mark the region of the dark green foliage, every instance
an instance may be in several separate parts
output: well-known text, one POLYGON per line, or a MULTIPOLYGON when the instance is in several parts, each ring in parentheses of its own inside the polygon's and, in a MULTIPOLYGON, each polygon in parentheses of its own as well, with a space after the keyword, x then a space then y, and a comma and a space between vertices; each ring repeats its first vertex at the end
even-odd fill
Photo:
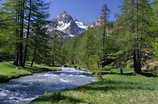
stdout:
MULTIPOLYGON (((56 48, 51 51, 52 55, 56 54, 55 57, 56 59, 55 64, 63 65, 64 64, 71 65, 75 65, 87 68, 87 69, 92 70, 101 69, 100 60, 101 59, 103 54, 102 55, 103 50, 102 46, 103 42, 102 37, 102 28, 98 28, 94 29, 90 29, 88 30, 84 33, 82 35, 71 38, 61 39, 52 37, 53 40, 50 40, 52 48, 55 46, 56 48), (59 59, 57 58, 62 59, 62 63, 56 60, 59 59)), ((112 61, 116 59, 120 50, 118 42, 114 39, 112 39, 117 37, 109 33, 109 36, 104 45, 106 49, 106 51, 105 51, 107 59, 105 59, 109 61, 113 60, 112 61)), ((51 58, 52 59, 53 55, 51 58)), ((111 61, 110 63, 112 63, 111 61)))
POLYGON ((14 0, 9 0, 11 1, 6 1, 6 3, 2 5, 1 4, 0 11, 0 54, 7 57, 9 56, 13 56, 15 51, 15 44, 17 40, 15 32, 16 26, 17 28, 16 22, 14 16, 15 18, 15 10, 14 12, 15 3, 18 1, 14 0), (9 10, 11 11, 8 11, 9 10))
POLYGON ((50 35, 50 39, 48 41, 49 53, 48 51, 49 57, 49 59, 47 56, 47 61, 48 63, 46 64, 52 65, 50 66, 63 65, 62 63, 65 63, 62 61, 64 61, 62 50, 63 43, 62 39, 59 35, 57 31, 54 31, 49 34, 50 35))

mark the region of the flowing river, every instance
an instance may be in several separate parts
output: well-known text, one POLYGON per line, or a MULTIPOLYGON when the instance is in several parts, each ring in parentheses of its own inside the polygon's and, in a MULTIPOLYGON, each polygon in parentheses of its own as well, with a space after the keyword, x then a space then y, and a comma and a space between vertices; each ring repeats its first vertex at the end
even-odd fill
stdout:
POLYGON ((62 70, 60 71, 53 71, 38 73, 28 76, 23 77, 9 81, 8 83, 0 84, 0 104, 26 104, 33 100, 39 96, 45 93, 50 92, 57 91, 65 89, 72 89, 86 84, 94 82, 97 80, 95 77, 91 76, 91 73, 90 73, 75 69, 76 68, 69 68, 61 67, 62 70))

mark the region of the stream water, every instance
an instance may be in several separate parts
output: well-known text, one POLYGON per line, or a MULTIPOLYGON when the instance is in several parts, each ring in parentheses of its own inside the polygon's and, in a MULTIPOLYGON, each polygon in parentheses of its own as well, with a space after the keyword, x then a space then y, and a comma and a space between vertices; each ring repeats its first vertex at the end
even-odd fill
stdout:
POLYGON ((74 69, 76 68, 69 68, 61 67, 62 70, 60 71, 53 71, 38 73, 28 76, 23 77, 9 81, 8 83, 0 84, 0 104, 26 104, 33 100, 39 96, 45 93, 50 92, 57 91, 65 89, 72 89, 86 84, 94 82, 97 80, 96 78, 91 76, 91 73, 86 72, 79 70, 74 69))

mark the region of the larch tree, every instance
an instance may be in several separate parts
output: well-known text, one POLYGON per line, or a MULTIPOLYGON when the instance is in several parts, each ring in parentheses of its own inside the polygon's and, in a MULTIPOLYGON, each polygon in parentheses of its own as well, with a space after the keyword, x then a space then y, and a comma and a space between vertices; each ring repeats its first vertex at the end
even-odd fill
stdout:
POLYGON ((32 4, 32 8, 33 16, 31 22, 32 20, 32 33, 31 40, 32 44, 31 45, 33 51, 31 65, 32 67, 35 61, 36 62, 41 63, 45 61, 44 59, 47 58, 48 54, 47 54, 49 49, 48 44, 48 37, 49 39, 48 33, 47 24, 46 20, 48 16, 47 12, 48 8, 48 4, 45 1, 41 0, 33 0, 32 4))
POLYGON ((108 36, 108 21, 109 23, 108 19, 110 11, 107 5, 105 4, 104 4, 101 9, 101 22, 103 22, 102 25, 103 32, 102 35, 102 40, 101 38, 102 44, 102 53, 100 61, 102 61, 100 63, 103 68, 104 65, 103 64, 105 63, 107 58, 105 57, 107 56, 106 51, 107 51, 106 48, 106 44, 108 36))
POLYGON ((7 0, 3 2, 1 6, 2 6, 1 11, 2 14, 1 21, 3 21, 3 24, 8 24, 4 26, 6 27, 4 28, 3 29, 2 34, 3 34, 7 35, 4 37, 9 37, 7 38, 12 40, 10 41, 15 45, 13 42, 13 40, 16 44, 16 59, 15 63, 17 66, 21 66, 22 64, 22 47, 23 33, 22 28, 23 30, 24 22, 23 24, 24 20, 24 2, 21 0, 7 0))
POLYGON ((146 38, 149 34, 148 29, 149 24, 150 26, 151 10, 150 4, 148 0, 124 0, 122 7, 122 13, 120 17, 122 21, 121 22, 123 28, 122 28, 124 32, 128 32, 129 34, 133 34, 135 38, 133 40, 133 51, 132 49, 133 57, 133 63, 134 71, 137 73, 141 73, 142 63, 142 47, 145 47, 145 36, 146 38))

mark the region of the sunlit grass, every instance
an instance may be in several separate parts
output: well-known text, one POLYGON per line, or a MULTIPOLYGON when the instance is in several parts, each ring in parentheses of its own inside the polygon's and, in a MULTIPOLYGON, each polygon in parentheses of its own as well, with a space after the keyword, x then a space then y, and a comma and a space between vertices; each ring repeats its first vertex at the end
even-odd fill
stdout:
POLYGON ((104 80, 103 81, 99 81, 95 83, 91 84, 72 90, 67 90, 59 92, 46 94, 45 95, 40 97, 31 103, 32 104, 157 104, 158 100, 157 95, 158 97, 158 78, 149 78, 142 76, 137 75, 137 76, 116 75, 115 75, 105 75, 103 76, 104 80))

